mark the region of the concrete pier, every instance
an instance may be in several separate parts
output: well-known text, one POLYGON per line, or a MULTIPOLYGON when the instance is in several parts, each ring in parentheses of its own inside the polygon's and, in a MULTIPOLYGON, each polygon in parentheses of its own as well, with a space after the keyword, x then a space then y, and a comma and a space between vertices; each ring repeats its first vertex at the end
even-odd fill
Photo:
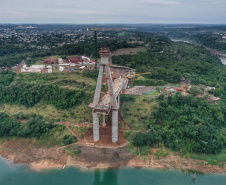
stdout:
POLYGON ((103 114, 103 124, 104 128, 106 125, 105 118, 105 114, 103 114))
POLYGON ((112 110, 112 142, 115 143, 118 141, 118 110, 112 110))
POLYGON ((93 113, 93 137, 94 141, 98 141, 99 139, 99 115, 97 113, 93 113))

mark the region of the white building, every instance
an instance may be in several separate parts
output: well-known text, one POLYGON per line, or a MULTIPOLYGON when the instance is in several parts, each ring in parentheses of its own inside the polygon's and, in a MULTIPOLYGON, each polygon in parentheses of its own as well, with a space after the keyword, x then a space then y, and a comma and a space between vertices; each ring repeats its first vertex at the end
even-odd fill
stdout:
POLYGON ((62 58, 58 58, 58 62, 59 64, 63 64, 63 59, 62 58))
POLYGON ((49 65, 47 67, 47 73, 52 73, 53 72, 52 67, 53 66, 49 65))
POLYGON ((69 65, 69 63, 62 63, 64 64, 59 64, 59 66, 66 67, 70 66, 69 65))
POLYGON ((82 66, 78 69, 80 70, 84 70, 85 68, 85 66, 82 66))
POLYGON ((84 56, 81 57, 83 60, 90 61, 90 58, 84 56))
POLYGON ((75 67, 76 66, 75 63, 71 63, 69 64, 71 67, 75 67))
POLYGON ((59 66, 60 73, 61 72, 63 72, 65 68, 63 66, 59 66))
POLYGON ((45 65, 33 65, 29 67, 26 66, 28 65, 24 65, 21 70, 21 72, 28 72, 37 73, 41 73, 42 71, 45 67, 45 65))

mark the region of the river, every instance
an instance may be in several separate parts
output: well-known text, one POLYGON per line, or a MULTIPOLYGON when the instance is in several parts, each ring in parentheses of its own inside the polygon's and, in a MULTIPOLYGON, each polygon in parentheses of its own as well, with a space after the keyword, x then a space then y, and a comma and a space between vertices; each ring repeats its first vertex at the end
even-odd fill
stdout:
MULTIPOLYGON (((175 42, 182 42, 191 44, 195 44, 191 42, 186 40, 175 39, 171 38, 172 41, 175 42)), ((224 57, 218 57, 225 66, 226 64, 226 58, 224 57)))
POLYGON ((85 169, 74 167, 68 167, 64 170, 58 169, 45 170, 37 171, 31 169, 29 165, 13 164, 2 158, 0 158, 0 185, 66 185, 192 185, 226 185, 226 175, 216 174, 196 174, 196 178, 194 181, 190 174, 185 174, 181 171, 177 170, 160 170, 148 168, 139 168, 126 167, 115 169, 85 169))

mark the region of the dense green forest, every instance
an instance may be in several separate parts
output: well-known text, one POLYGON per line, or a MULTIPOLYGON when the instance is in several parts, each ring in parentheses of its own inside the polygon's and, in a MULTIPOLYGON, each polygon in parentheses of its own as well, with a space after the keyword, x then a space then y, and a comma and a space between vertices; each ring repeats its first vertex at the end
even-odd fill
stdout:
POLYGON ((194 40, 198 43, 203 45, 209 48, 215 49, 219 51, 226 52, 226 43, 225 39, 222 39, 222 35, 213 34, 209 33, 210 34, 206 33, 208 34, 198 34, 194 36, 194 40))
POLYGON ((0 86, 0 102, 5 103, 10 103, 14 104, 16 103, 27 106, 28 107, 32 106, 41 101, 42 101, 47 104, 51 104, 57 107, 58 108, 64 109, 69 108, 78 104, 82 102, 82 101, 85 97, 85 94, 83 90, 74 90, 59 88, 58 86, 50 85, 34 85, 19 83, 12 85, 8 87, 0 86))
POLYGON ((222 83, 226 81, 225 76, 225 67, 221 63, 219 59, 211 55, 204 47, 200 46, 195 46, 190 44, 180 43, 174 43, 169 40, 160 42, 158 39, 157 41, 151 43, 148 48, 146 53, 139 53, 136 55, 114 56, 113 59, 113 63, 128 66, 136 69, 137 73, 150 72, 152 73, 144 76, 148 79, 154 79, 163 80, 167 82, 176 83, 180 82, 181 78, 183 77, 191 79, 193 84, 202 84, 214 86, 219 83, 222 83))
POLYGON ((0 137, 9 136, 14 136, 26 138, 34 138, 38 140, 43 140, 44 138, 44 141, 48 142, 48 138, 50 140, 52 139, 49 137, 54 137, 54 134, 58 132, 58 135, 60 132, 63 136, 62 138, 60 137, 54 138, 58 141, 53 141, 52 144, 68 145, 69 144, 78 141, 76 137, 69 134, 64 135, 63 130, 64 132, 65 126, 61 125, 55 125, 51 122, 48 122, 42 118, 42 117, 35 114, 33 115, 29 115, 30 119, 28 123, 24 124, 18 121, 17 122, 15 118, 10 118, 7 114, 3 113, 0 113, 0 137))
POLYGON ((0 102, 2 103, 19 104, 24 106, 29 107, 33 106, 41 101, 46 104, 51 104, 60 109, 66 109, 77 105, 81 103, 86 97, 85 90, 87 86, 85 83, 81 83, 74 81, 63 80, 65 86, 66 81, 76 84, 81 87, 76 89, 72 89, 64 88, 60 87, 62 82, 58 80, 58 83, 49 84, 44 82, 50 82, 50 80, 54 80, 58 78, 52 74, 48 75, 32 74, 22 74, 18 75, 16 80, 15 77, 15 73, 8 71, 2 71, 0 74, 0 102), (16 82, 13 82, 14 78, 16 82))
POLYGON ((159 103, 159 107, 152 114, 154 119, 147 121, 147 133, 137 133, 133 140, 134 145, 138 146, 142 146, 147 145, 151 147, 160 143, 163 143, 166 147, 186 153, 186 152, 205 153, 207 154, 212 153, 216 154, 220 152, 226 145, 226 107, 224 103, 220 103, 219 105, 211 105, 204 100, 206 99, 189 96, 184 96, 177 94, 178 95, 166 97, 165 99, 163 95, 158 98, 159 103))
POLYGON ((16 74, 12 72, 7 70, 8 71, 0 71, 0 87, 2 85, 7 86, 8 85, 13 81, 16 74))

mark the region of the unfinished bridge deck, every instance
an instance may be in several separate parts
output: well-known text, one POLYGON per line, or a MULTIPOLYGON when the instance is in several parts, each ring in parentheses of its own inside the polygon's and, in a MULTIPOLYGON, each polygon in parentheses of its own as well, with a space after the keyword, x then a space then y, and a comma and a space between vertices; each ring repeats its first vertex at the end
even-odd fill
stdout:
MULTIPOLYGON (((110 94, 108 93, 106 94, 105 94, 99 103, 94 110, 94 112, 104 112, 108 113, 109 112, 111 108, 110 101, 110 94)), ((116 98, 122 90, 127 85, 128 81, 128 79, 126 78, 118 78, 114 80, 114 84, 113 84, 115 96, 116 98)))

